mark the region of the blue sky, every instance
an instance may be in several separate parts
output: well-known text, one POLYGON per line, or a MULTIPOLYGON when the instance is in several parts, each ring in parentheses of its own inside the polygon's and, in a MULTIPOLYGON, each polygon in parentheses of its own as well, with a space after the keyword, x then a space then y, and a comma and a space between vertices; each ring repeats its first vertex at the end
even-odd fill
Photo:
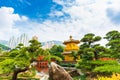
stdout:
POLYGON ((14 8, 14 13, 16 13, 22 16, 23 15, 28 17, 32 19, 40 19, 38 18, 46 19, 50 16, 47 15, 50 13, 51 9, 56 10, 61 10, 62 8, 62 6, 58 4, 57 4, 51 0, 0 0, 0 7, 5 6, 6 7, 10 7, 14 8))
POLYGON ((120 31, 120 0, 0 0, 0 40, 8 40, 11 38, 9 37, 15 36, 17 37, 24 33, 26 33, 29 37, 30 38, 35 35, 38 36, 39 40, 41 41, 58 40, 62 41, 68 39, 69 35, 73 35, 74 38, 79 40, 87 33, 93 33, 97 35, 104 36, 107 32, 112 30, 116 30, 120 31))

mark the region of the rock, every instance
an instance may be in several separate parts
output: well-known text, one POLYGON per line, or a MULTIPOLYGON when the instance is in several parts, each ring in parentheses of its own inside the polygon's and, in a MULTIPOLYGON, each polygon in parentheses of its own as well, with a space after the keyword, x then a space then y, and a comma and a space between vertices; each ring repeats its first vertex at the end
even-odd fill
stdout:
POLYGON ((52 80, 73 80, 69 73, 63 68, 57 64, 53 62, 51 62, 49 69, 49 79, 52 80))
POLYGON ((73 70, 68 73, 73 77, 80 76, 81 75, 79 71, 78 73, 78 70, 73 70))

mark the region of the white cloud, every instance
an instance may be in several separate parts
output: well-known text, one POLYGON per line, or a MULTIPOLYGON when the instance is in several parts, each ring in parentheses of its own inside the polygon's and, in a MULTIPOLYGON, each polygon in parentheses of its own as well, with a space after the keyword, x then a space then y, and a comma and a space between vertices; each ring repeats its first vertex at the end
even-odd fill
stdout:
MULTIPOLYGON (((105 36, 106 33, 111 30, 115 30, 114 29, 119 31, 120 29, 120 27, 114 24, 112 24, 107 16, 106 10, 109 8, 116 10, 119 10, 120 6, 119 4, 120 2, 119 0, 96 0, 98 1, 92 0, 75 0, 75 2, 71 2, 70 0, 65 0, 67 1, 63 3, 63 0, 53 0, 57 3, 63 5, 63 9, 62 12, 69 14, 71 18, 69 20, 68 18, 68 23, 65 22, 64 24, 67 25, 69 25, 69 28, 66 29, 73 29, 71 28, 74 27, 74 29, 73 36, 76 33, 80 33, 75 36, 79 36, 81 33, 82 35, 85 34, 87 31, 88 33, 91 32, 97 34, 95 35, 105 36), (80 31, 82 32, 79 32, 80 31)), ((69 30, 67 30, 68 33, 69 30)))
POLYGON ((14 14, 14 9, 10 7, 1 7, 0 10, 0 40, 8 40, 11 36, 16 35, 20 34, 19 33, 19 31, 15 25, 15 22, 18 21, 25 21, 26 19, 26 17, 21 17, 17 14, 14 14))
MULTIPOLYGON (((6 8, 5 10, 1 8, 0 10, 4 10, 2 11, 5 16, 3 17, 0 14, 0 22, 3 19, 4 19, 2 23, 0 23, 0 26, 4 25, 8 26, 11 30, 17 33, 21 33, 25 32, 26 33, 31 37, 35 35, 38 36, 40 41, 58 40, 64 41, 65 40, 69 38, 69 35, 73 35, 74 38, 79 40, 87 33, 95 33, 96 35, 105 36, 105 34, 109 31, 113 30, 114 29, 120 31, 120 26, 118 25, 112 24, 107 16, 106 9, 111 8, 115 10, 118 10, 119 6, 120 7, 119 3, 118 5, 119 0, 75 0, 74 2, 70 0, 66 0, 64 3, 65 0, 52 0, 55 2, 63 6, 63 8, 61 12, 59 11, 53 11, 51 10, 50 16, 62 16, 64 12, 65 13, 70 15, 71 16, 67 18, 63 18, 63 20, 59 21, 45 20, 44 22, 40 23, 35 21, 31 21, 31 20, 24 16, 25 17, 21 17, 17 14, 14 14, 12 8, 6 8), (20 25, 16 25, 16 27, 18 27, 22 26, 22 31, 18 31, 18 29, 13 28, 15 27, 14 25, 16 21, 24 22, 20 25), (7 23, 9 24, 4 24, 7 23), (2 17, 2 19, 1 18, 2 17)), ((0 34, 2 34, 5 36, 4 34, 0 32, 0 34)), ((10 30, 7 31, 10 32, 10 30)), ((104 41, 101 42, 104 43, 104 41)))
MULTIPOLYGON (((70 15, 70 17, 66 19, 66 18, 61 21, 55 21, 47 20, 40 24, 38 23, 36 23, 37 26, 31 30, 32 34, 39 36, 40 41, 44 41, 56 39, 54 40, 60 40, 62 41, 68 39, 69 35, 73 35, 74 38, 79 39, 83 37, 86 33, 95 33, 97 35, 101 36, 105 36, 106 33, 111 30, 120 30, 119 26, 112 24, 106 14, 106 9, 109 8, 116 8, 114 7, 110 7, 113 6, 117 3, 113 0, 111 0, 111 4, 109 4, 109 0, 104 1, 98 0, 100 1, 95 1, 87 0, 87 2, 84 0, 77 0, 74 2, 69 1, 71 0, 65 0, 69 2, 66 2, 66 3, 61 0, 53 0, 57 3, 63 5, 63 9, 62 9, 61 13, 65 13, 70 15)), ((51 14, 52 15, 54 15, 53 11, 51 14)), ((119 6, 118 4, 115 6, 119 6)), ((104 43, 104 41, 101 42, 104 43)))
POLYGON ((48 15, 52 17, 58 16, 57 17, 65 15, 60 11, 54 11, 52 10, 50 14, 48 15))
POLYGON ((108 8, 111 8, 116 11, 120 11, 120 3, 119 5, 120 1, 120 0, 110 0, 109 2, 112 4, 108 6, 110 7, 108 8))

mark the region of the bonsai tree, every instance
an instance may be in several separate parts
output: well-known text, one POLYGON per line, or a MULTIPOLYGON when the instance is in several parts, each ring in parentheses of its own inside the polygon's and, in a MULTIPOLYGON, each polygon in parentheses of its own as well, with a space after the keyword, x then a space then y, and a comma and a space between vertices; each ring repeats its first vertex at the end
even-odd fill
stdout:
POLYGON ((54 45, 53 47, 49 49, 50 54, 61 58, 62 59, 64 59, 63 55, 60 53, 62 53, 64 49, 63 46, 59 45, 54 45))
POLYGON ((39 42, 36 40, 30 40, 30 46, 26 47, 25 48, 23 44, 19 44, 15 49, 13 49, 7 53, 7 55, 5 59, 0 62, 0 70, 1 70, 0 72, 3 73, 13 73, 13 75, 12 80, 17 80, 17 75, 22 72, 24 72, 30 69, 31 64, 35 61, 37 61, 37 57, 40 55, 49 55, 49 53, 45 53, 47 52, 41 48, 41 46, 40 42, 39 42))
POLYGON ((120 59, 120 32, 115 30, 111 31, 106 34, 106 37, 103 37, 109 42, 105 45, 110 49, 111 49, 112 53, 112 57, 120 59))
POLYGON ((120 70, 120 66, 116 60, 112 60, 104 61, 98 59, 101 57, 105 57, 103 56, 110 57, 112 56, 111 51, 112 47, 111 49, 109 45, 109 48, 104 47, 99 44, 95 44, 95 42, 99 41, 102 39, 98 36, 93 35, 95 34, 89 33, 91 34, 86 34, 81 40, 82 44, 80 46, 79 53, 81 56, 81 61, 79 61, 76 65, 77 68, 79 68, 84 72, 86 73, 84 74, 88 74, 92 76, 95 76, 100 73, 101 74, 105 75, 109 74, 108 75, 112 73, 113 72, 120 73, 119 68, 120 70))
POLYGON ((13 73, 12 80, 17 80, 17 75, 22 72, 24 72, 31 69, 31 65, 33 67, 36 65, 32 64, 36 62, 37 64, 37 58, 42 55, 43 56, 45 56, 45 60, 46 59, 50 61, 51 58, 55 58, 57 60, 61 61, 61 58, 54 56, 51 55, 48 50, 45 50, 41 48, 41 43, 39 41, 35 40, 30 40, 29 43, 30 41, 30 45, 27 47, 26 48, 23 44, 19 44, 15 49, 13 49, 5 54, 7 54, 6 58, 4 58, 4 59, 0 61, 0 73, 3 74, 13 73))
POLYGON ((85 35, 81 40, 82 44, 80 46, 79 53, 81 56, 81 58, 84 58, 85 60, 85 58, 89 60, 95 59, 96 61, 98 58, 98 53, 101 51, 103 51, 103 47, 101 46, 99 45, 101 44, 95 44, 95 42, 97 42, 101 40, 101 37, 99 36, 95 36, 95 34, 91 33, 89 33, 85 35))

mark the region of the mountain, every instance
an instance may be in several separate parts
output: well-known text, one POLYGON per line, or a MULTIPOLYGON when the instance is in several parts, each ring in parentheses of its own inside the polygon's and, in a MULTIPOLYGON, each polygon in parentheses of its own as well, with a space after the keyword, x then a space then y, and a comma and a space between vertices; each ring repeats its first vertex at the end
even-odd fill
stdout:
POLYGON ((57 41, 53 40, 53 42, 57 45, 63 45, 63 42, 61 41, 57 41))
POLYGON ((44 49, 48 49, 52 48, 53 45, 63 45, 61 41, 51 40, 53 41, 41 42, 43 50, 44 49))
POLYGON ((7 45, 8 45, 8 41, 4 40, 0 40, 0 44, 7 45))
POLYGON ((2 44, 0 44, 0 48, 3 50, 10 50, 10 48, 2 44))
POLYGON ((63 41, 61 41, 51 40, 53 41, 41 42, 42 46, 49 45, 63 45, 62 42, 63 41))
POLYGON ((0 48, 3 50, 9 50, 10 48, 8 46, 8 41, 4 40, 0 40, 0 48))

